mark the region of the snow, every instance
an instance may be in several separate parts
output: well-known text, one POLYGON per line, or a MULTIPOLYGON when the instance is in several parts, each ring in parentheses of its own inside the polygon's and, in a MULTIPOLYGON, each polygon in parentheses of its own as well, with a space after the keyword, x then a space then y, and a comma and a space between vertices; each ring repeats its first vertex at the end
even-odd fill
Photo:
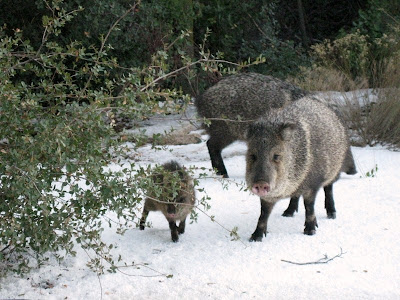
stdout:
MULTIPOLYGON (((107 273, 99 277, 86 266, 88 258, 83 250, 77 249, 77 257, 69 257, 59 264, 53 257, 45 265, 22 278, 12 274, 0 281, 0 299, 20 298, 27 299, 360 299, 400 299, 400 244, 398 240, 400 233, 400 172, 400 153, 387 150, 383 147, 365 148, 352 147, 352 151, 359 173, 353 176, 342 174, 334 189, 337 217, 334 221, 326 218, 323 191, 318 194, 315 211, 319 225, 316 236, 303 235, 304 207, 300 206, 299 211, 292 219, 280 216, 288 204, 288 199, 281 200, 275 207, 269 219, 267 237, 261 242, 249 242, 248 238, 255 229, 259 215, 260 205, 258 197, 231 183, 227 191, 216 176, 200 180, 200 186, 206 190, 211 199, 211 208, 206 214, 215 216, 215 222, 199 211, 198 223, 187 224, 185 234, 181 235, 178 243, 172 243, 167 221, 161 213, 153 212, 147 217, 153 226, 141 232, 138 228, 131 229, 122 236, 107 227, 104 232, 104 240, 117 246, 112 253, 116 255, 121 254, 124 260, 136 266, 122 268, 115 274, 107 273), (324 258, 331 261, 321 264, 296 265, 282 260, 299 263, 316 262, 324 258), (229 231, 236 227, 241 240, 233 241, 229 231), (378 166, 375 177, 368 177, 364 174, 378 166)), ((210 162, 205 142, 207 137, 203 136, 203 143, 180 146, 172 146, 157 152, 147 145, 138 149, 141 164, 163 163, 173 158, 185 166, 210 167, 210 162)), ((223 157, 231 178, 221 181, 244 184, 246 145, 239 141, 224 150, 223 157)))
POLYGON ((315 95, 323 101, 324 100, 328 102, 334 103, 338 105, 343 105, 347 103, 351 103, 354 105, 356 104, 361 107, 367 104, 373 103, 377 103, 380 92, 381 94, 384 90, 382 89, 362 89, 358 90, 355 90, 347 92, 330 91, 326 92, 320 92, 315 95))

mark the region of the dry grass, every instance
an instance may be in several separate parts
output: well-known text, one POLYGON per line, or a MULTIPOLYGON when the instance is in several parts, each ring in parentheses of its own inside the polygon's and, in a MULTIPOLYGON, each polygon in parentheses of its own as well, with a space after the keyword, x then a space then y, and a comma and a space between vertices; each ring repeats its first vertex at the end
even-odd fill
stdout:
POLYGON ((368 80, 365 78, 359 78, 356 80, 351 79, 344 73, 336 69, 317 66, 314 66, 310 68, 303 68, 299 77, 293 78, 288 78, 288 82, 289 81, 298 86, 306 90, 313 91, 340 91, 344 92, 359 89, 363 89, 368 87, 368 80))
POLYGON ((158 138, 155 140, 151 139, 153 138, 149 138, 149 142, 154 144, 155 145, 183 145, 199 143, 201 142, 201 138, 200 134, 194 133, 192 131, 197 129, 192 125, 188 125, 179 129, 163 135, 158 138))

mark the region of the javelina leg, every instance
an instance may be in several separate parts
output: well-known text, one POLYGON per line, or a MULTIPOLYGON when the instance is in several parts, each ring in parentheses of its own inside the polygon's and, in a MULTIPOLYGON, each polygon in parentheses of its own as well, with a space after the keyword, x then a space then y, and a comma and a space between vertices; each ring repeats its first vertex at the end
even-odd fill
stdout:
POLYGON ((143 210, 142 217, 140 221, 140 230, 144 230, 145 229, 145 225, 147 217, 149 213, 149 212, 145 207, 143 210))
POLYGON ((179 234, 183 234, 185 231, 185 222, 186 218, 182 220, 181 220, 179 225, 178 228, 178 232, 179 234))
POLYGON ((298 211, 298 207, 299 199, 301 197, 293 196, 295 197, 291 197, 289 205, 287 209, 283 212, 282 216, 289 217, 293 217, 294 213, 298 211))
POLYGON ((331 184, 324 187, 325 197, 325 208, 327 212, 327 217, 330 219, 335 219, 336 217, 336 213, 333 196, 333 185, 331 184))
POLYGON ((215 136, 211 136, 209 140, 207 141, 207 145, 212 165, 212 167, 216 169, 217 171, 217 175, 221 175, 225 178, 229 177, 223 161, 221 153, 223 149, 231 143, 234 142, 221 137, 217 138, 215 136))
POLYGON ((267 231, 267 224, 269 216, 273 208, 275 203, 267 202, 260 199, 261 201, 261 212, 256 229, 252 235, 250 239, 250 241, 262 241, 263 235, 265 235, 266 237, 267 231))
POLYGON ((179 240, 177 227, 175 221, 169 221, 169 227, 171 231, 171 237, 173 242, 177 242, 179 240))
POLYGON ((310 192, 304 195, 303 196, 306 213, 305 225, 304 234, 310 235, 314 235, 316 232, 316 227, 319 227, 318 226, 314 210, 314 207, 316 195, 316 191, 310 191, 310 192))
POLYGON ((342 171, 346 173, 346 174, 353 175, 357 173, 357 171, 352 153, 350 147, 347 150, 345 158, 342 169, 342 171))

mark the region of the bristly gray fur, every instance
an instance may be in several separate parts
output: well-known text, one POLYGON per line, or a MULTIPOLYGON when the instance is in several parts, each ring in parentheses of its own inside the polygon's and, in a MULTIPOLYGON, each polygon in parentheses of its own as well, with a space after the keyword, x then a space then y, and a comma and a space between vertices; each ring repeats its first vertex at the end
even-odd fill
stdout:
MULTIPOLYGON (((317 191, 322 187, 331 186, 338 179, 349 148, 347 132, 335 112, 320 102, 308 97, 304 97, 283 108, 271 110, 256 122, 250 125, 247 139, 248 151, 246 157, 246 181, 249 187, 259 193, 266 218, 261 221, 261 216, 257 230, 253 233, 252 240, 261 240, 262 234, 266 232, 266 222, 271 209, 276 202, 282 198, 303 196, 306 207, 306 234, 315 234, 316 219, 314 212, 314 202, 317 191)), ((330 198, 327 209, 328 215, 335 213, 333 198, 330 198)))

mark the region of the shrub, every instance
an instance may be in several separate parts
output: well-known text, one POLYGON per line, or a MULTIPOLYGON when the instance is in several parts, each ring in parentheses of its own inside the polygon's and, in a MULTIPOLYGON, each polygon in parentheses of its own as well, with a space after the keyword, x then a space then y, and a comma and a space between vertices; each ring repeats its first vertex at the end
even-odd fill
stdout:
POLYGON ((367 145, 374 146, 378 144, 390 145, 400 150, 400 98, 398 94, 398 89, 386 89, 372 90, 361 97, 355 94, 349 97, 344 96, 345 102, 344 106, 340 107, 342 115, 346 124, 351 130, 353 134, 353 138, 357 145, 363 146, 367 145))
POLYGON ((305 53, 300 46, 289 40, 285 40, 279 37, 280 27, 275 16, 279 7, 279 1, 272 0, 266 1, 245 1, 235 0, 231 1, 221 0, 215 1, 195 1, 194 10, 195 14, 194 23, 194 40, 196 44, 200 44, 200 40, 209 28, 212 34, 208 40, 207 45, 213 53, 222 52, 223 57, 230 61, 247 61, 248 57, 255 59, 261 55, 267 58, 264 64, 257 65, 251 68, 251 71, 257 72, 283 78, 289 75, 294 75, 299 71, 299 66, 308 65, 308 59, 305 53))
POLYGON ((339 71, 349 78, 354 80, 360 77, 364 77, 367 75, 367 71, 369 64, 369 45, 366 37, 358 32, 347 35, 341 38, 331 41, 327 40, 322 43, 312 46, 313 54, 317 65, 330 69, 334 69, 339 71))
MULTIPOLYGON (((203 47, 198 60, 192 60, 182 47, 190 36, 184 31, 171 43, 166 44, 152 56, 149 65, 124 68, 120 66, 118 60, 108 55, 114 46, 107 41, 124 16, 136 11, 136 3, 111 24, 98 43, 87 47, 76 41, 65 43, 60 41, 66 26, 83 8, 67 11, 62 0, 46 1, 42 2, 47 9, 42 18, 43 29, 40 44, 31 43, 17 27, 11 35, 4 27, 0 30, 0 268, 0 276, 9 270, 24 272, 31 266, 28 257, 35 257, 40 264, 48 252, 55 252, 58 258, 75 253, 75 245, 79 245, 92 255, 88 265, 100 274, 105 270, 105 262, 109 264, 109 271, 116 271, 116 262, 110 252, 113 246, 103 242, 101 238, 103 226, 118 223, 117 232, 122 233, 137 222, 138 206, 144 197, 143 192, 153 188, 148 180, 150 169, 123 160, 126 152, 120 143, 125 139, 117 134, 114 127, 118 116, 122 114, 137 122, 155 113, 164 114, 184 110, 191 98, 178 89, 163 88, 160 83, 180 72, 197 66, 207 72, 231 71, 203 47), (182 68, 172 69, 178 65, 168 64, 171 58, 167 50, 172 47, 178 47, 182 68), (124 75, 117 81, 113 75, 122 68, 124 75), (110 214, 116 218, 111 221, 110 214)), ((208 208, 206 195, 198 200, 198 205, 208 208)))
POLYGON ((356 137, 355 142, 360 145, 375 145, 379 143, 399 147, 400 121, 400 102, 398 90, 400 86, 399 72, 400 64, 400 45, 399 41, 400 31, 399 23, 395 24, 387 34, 373 38, 363 34, 359 31, 347 35, 334 41, 329 41, 313 46, 313 53, 315 60, 312 68, 302 68, 302 76, 290 80, 306 89, 324 91, 355 91, 342 94, 346 103, 338 103, 343 119, 356 137), (360 94, 359 89, 368 89, 360 94))
POLYGON ((129 221, 135 221, 136 206, 141 200, 139 181, 135 181, 135 166, 130 166, 119 172, 111 172, 106 167, 114 156, 112 149, 117 145, 113 135, 112 120, 115 106, 135 108, 137 116, 148 113, 155 104, 154 97, 156 93, 149 89, 147 93, 125 94, 118 98, 112 97, 116 84, 109 79, 110 69, 115 66, 116 61, 107 56, 104 39, 101 48, 84 49, 80 43, 72 42, 66 47, 60 46, 53 38, 61 33, 62 26, 76 15, 77 11, 68 12, 60 8, 59 1, 53 3, 49 16, 43 17, 44 34, 42 44, 36 48, 23 38, 23 32, 17 30, 12 37, 1 31, 0 54, 0 95, 1 99, 0 114, 0 172, 1 176, 0 191, 0 260, 4 271, 11 269, 24 272, 28 266, 25 253, 32 253, 40 262, 45 252, 62 250, 67 254, 74 254, 74 240, 84 248, 93 249, 98 253, 107 253, 108 246, 101 242, 102 220, 109 210, 116 212, 117 216, 129 221), (143 97, 143 103, 135 103, 135 97, 143 97))

